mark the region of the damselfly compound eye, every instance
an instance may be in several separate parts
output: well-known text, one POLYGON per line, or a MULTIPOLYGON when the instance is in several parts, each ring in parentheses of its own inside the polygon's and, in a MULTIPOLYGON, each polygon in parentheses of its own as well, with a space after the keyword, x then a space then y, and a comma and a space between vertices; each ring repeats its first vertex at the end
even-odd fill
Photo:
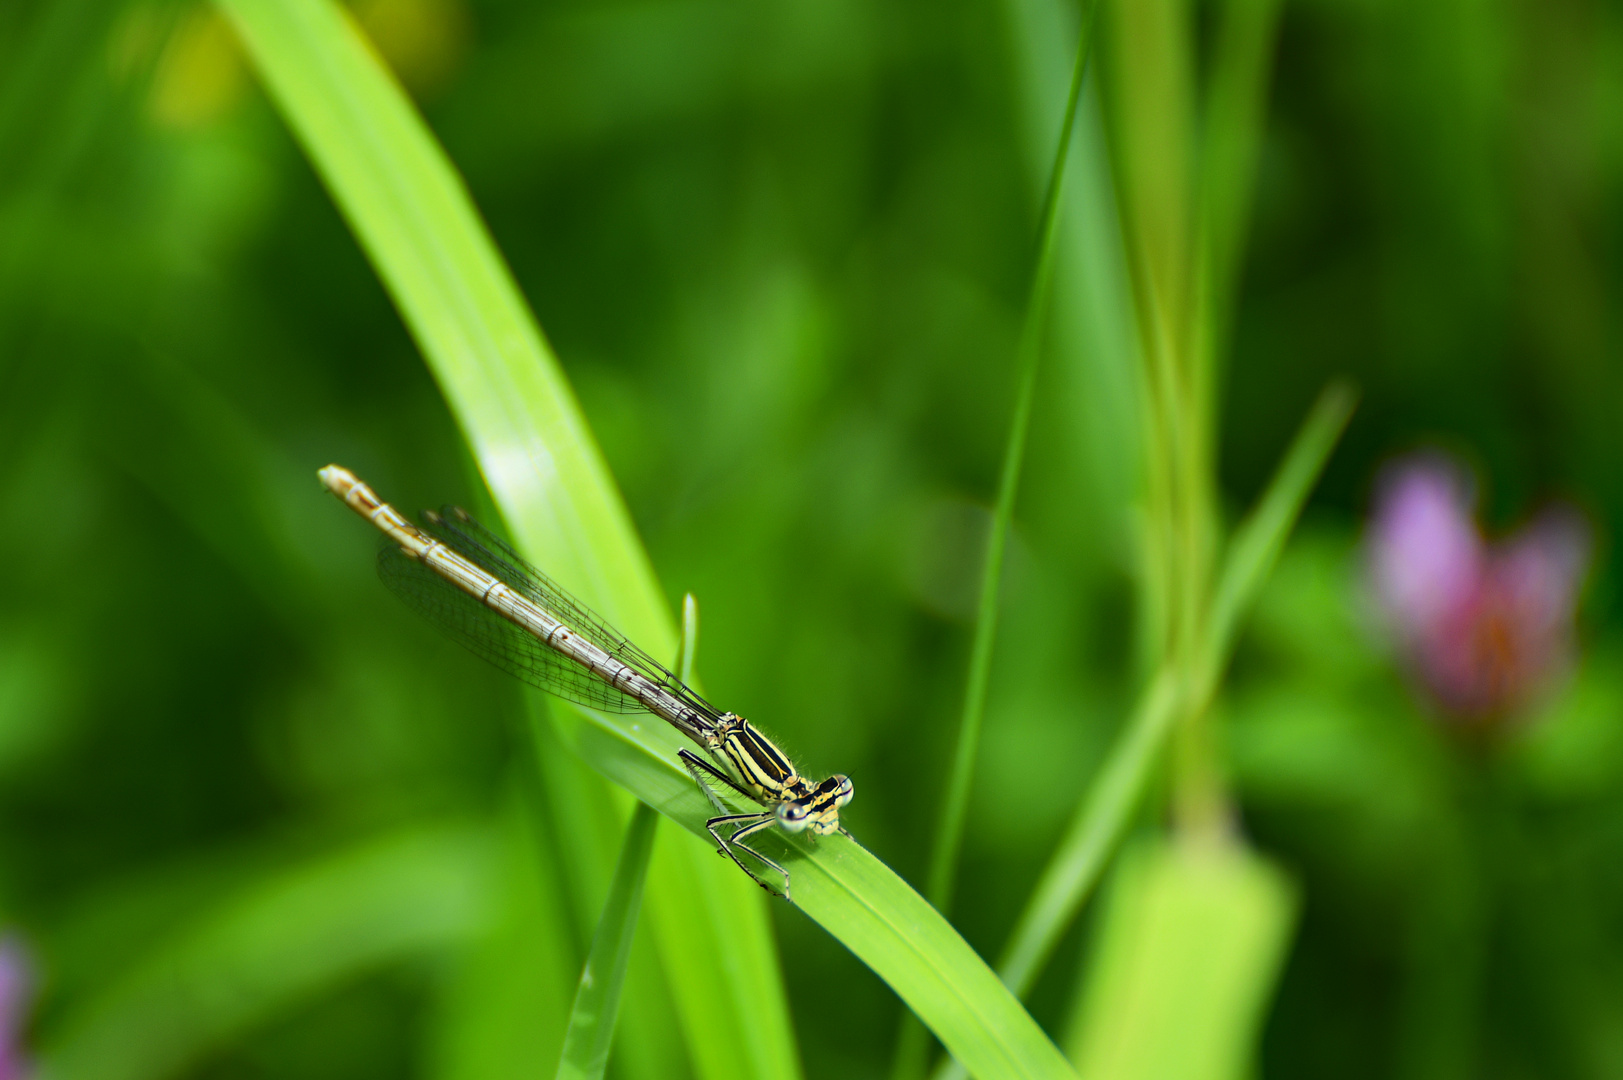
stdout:
POLYGON ((797 801, 780 803, 775 811, 778 823, 786 832, 798 833, 805 829, 809 821, 808 807, 797 801))

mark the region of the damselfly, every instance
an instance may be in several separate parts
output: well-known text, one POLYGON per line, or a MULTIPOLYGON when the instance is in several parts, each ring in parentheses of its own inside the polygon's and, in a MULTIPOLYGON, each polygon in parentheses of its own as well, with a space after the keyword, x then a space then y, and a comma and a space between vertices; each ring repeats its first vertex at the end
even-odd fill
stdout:
POLYGON ((705 823, 719 850, 766 890, 772 887, 738 857, 741 851, 782 876, 784 898, 789 898, 789 872, 746 842, 751 836, 775 825, 790 833, 843 834, 838 812, 854 796, 851 780, 838 774, 816 784, 801 775, 785 754, 744 718, 717 710, 643 650, 639 649, 458 507, 424 514, 424 526, 413 525, 348 470, 331 464, 318 472, 323 485, 393 541, 380 552, 377 569, 384 583, 414 609, 479 656, 532 685, 573 703, 608 712, 648 711, 664 719, 699 746, 706 756, 681 748, 680 760, 718 813, 705 823), (747 813, 732 812, 717 795, 717 783, 766 809, 747 813))

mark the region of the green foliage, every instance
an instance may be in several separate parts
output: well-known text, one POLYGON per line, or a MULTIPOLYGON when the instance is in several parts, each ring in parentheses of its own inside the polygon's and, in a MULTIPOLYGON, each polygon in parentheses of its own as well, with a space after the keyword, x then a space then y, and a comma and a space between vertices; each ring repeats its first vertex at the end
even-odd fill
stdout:
MULTIPOLYGON (((661 622, 647 588, 633 590, 645 566, 583 421, 447 163, 339 10, 319 0, 283 5, 242 0, 228 4, 275 93, 368 250, 459 412, 482 471, 524 545, 533 552, 573 552, 538 561, 580 570, 585 582, 613 582, 604 603, 592 586, 584 594, 633 633, 661 622), (548 522, 545 541, 532 538, 524 522, 548 522)), ((830 929, 894 987, 962 1060, 995 1076, 1068 1076, 1069 1070, 1047 1039, 956 933, 906 886, 843 836, 814 843, 807 834, 785 842, 797 855, 798 907, 830 929), (820 875, 798 866, 802 861, 835 864, 820 875)), ((663 891, 663 903, 679 903, 704 894, 718 907, 708 962, 685 970, 720 972, 723 986, 677 985, 678 1000, 712 1002, 731 999, 757 1018, 750 1035, 788 1031, 765 1015, 776 997, 770 948, 750 950, 750 904, 675 886, 663 891)), ((574 747, 600 770, 699 834, 707 810, 690 789, 679 803, 653 773, 682 774, 670 746, 676 735, 644 746, 639 721, 583 713, 575 726, 595 726, 619 739, 576 738, 574 747)), ((790 1040, 738 1039, 695 1016, 689 1023, 690 1041, 722 1039, 725 1059, 748 1061, 753 1072, 778 1074, 796 1061, 790 1040)))
POLYGON ((1608 208, 1623 171, 1608 125, 1621 32, 1614 14, 1565 0, 1530 6, 1175 0, 1103 5, 1053 241, 1053 283, 1017 501, 1010 504, 995 649, 983 645, 985 703, 949 927, 903 883, 928 881, 973 646, 976 594, 1015 403, 1033 250, 1084 7, 1062 0, 872 6, 862 0, 354 0, 230 0, 231 21, 191 0, 0 4, 0 498, 13 510, 0 549, 0 908, 34 957, 41 997, 22 1039, 46 1076, 550 1077, 636 800, 679 822, 656 837, 607 1072, 610 1077, 883 1076, 909 1004, 984 1076, 1068 1070, 1034 1016, 1089 1075, 1609 1076, 1623 1059, 1615 1036, 1622 673, 1607 566, 1588 593, 1583 655, 1568 684, 1490 739, 1466 738, 1413 689, 1368 614, 1356 537, 1373 475, 1391 453, 1435 440, 1475 456, 1495 529, 1564 491, 1606 527, 1623 516, 1608 208), (673 600, 691 589, 707 609, 706 693, 760 723, 811 771, 854 776, 853 835, 771 850, 792 860, 796 905, 774 903, 692 833, 707 811, 658 726, 534 701, 410 620, 369 574, 370 535, 313 484, 327 460, 349 464, 405 509, 457 499, 491 521, 650 650, 674 649, 673 600), (1332 458, 1347 400, 1313 397, 1344 375, 1364 391, 1359 417, 1332 458), (1000 955, 1024 1008, 977 957, 1000 955))
POLYGON ((217 911, 156 946, 149 957, 61 1022, 56 1036, 41 1048, 41 1069, 44 1076, 129 1080, 176 1075, 234 1041, 288 1003, 316 995, 359 970, 466 939, 482 920, 491 895, 490 839, 476 832, 446 830, 382 839, 273 875, 225 901, 217 911))

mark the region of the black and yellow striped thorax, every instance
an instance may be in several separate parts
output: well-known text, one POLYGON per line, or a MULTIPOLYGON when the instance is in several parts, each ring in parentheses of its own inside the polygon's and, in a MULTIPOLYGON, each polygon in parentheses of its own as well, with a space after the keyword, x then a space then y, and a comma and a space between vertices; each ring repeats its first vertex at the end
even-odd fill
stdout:
POLYGON ((714 749, 724 755, 736 771, 743 785, 763 804, 776 804, 787 798, 796 798, 810 792, 810 786, 798 773, 786 755, 747 720, 732 713, 722 715, 713 732, 714 749))
POLYGON ((723 755, 732 766, 743 788, 760 803, 773 808, 779 824, 793 833, 808 828, 821 836, 840 831, 839 810, 852 799, 853 787, 848 777, 837 775, 815 784, 799 774, 787 755, 744 718, 728 712, 722 716, 709 735, 711 749, 723 755))

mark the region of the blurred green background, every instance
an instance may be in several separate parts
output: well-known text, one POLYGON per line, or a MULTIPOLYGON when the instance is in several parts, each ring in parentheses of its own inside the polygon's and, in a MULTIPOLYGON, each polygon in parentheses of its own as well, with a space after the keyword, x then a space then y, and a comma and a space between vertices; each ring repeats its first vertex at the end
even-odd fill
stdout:
MULTIPOLYGON (((371 576, 372 536, 317 489, 315 468, 341 461, 402 507, 487 503, 449 414, 376 277, 213 10, 182 3, 14 0, 0 8, 0 662, 0 914, 30 952, 40 994, 23 1041, 66 1077, 550 1077, 558 1032, 533 1056, 525 1025, 566 1010, 597 910, 560 853, 592 838, 571 827, 569 763, 537 767, 530 708, 519 689, 410 618, 371 576), (565 926, 569 949, 525 934, 530 923, 565 926)), ((1268 1076, 1623 1077, 1623 635, 1604 540, 1623 513, 1615 251, 1623 154, 1623 11, 1591 0, 1289 0, 1283 9, 1248 252, 1221 397, 1220 474, 1228 513, 1253 501, 1316 393, 1335 374, 1356 378, 1364 401, 1248 631, 1218 709, 1245 832, 1297 881, 1301 911, 1261 1038, 1257 1072, 1268 1076), (1488 749, 1463 744, 1402 676, 1361 594, 1357 540, 1380 463, 1422 444, 1446 447, 1477 468, 1489 529, 1506 529, 1555 496, 1585 508, 1603 541, 1581 613, 1582 658, 1568 685, 1488 749)), ((672 599, 698 595, 706 691, 771 730, 810 771, 854 777, 850 829, 905 878, 922 879, 960 707, 980 558, 1014 391, 1012 356, 1078 11, 1050 0, 363 0, 352 8, 456 162, 568 373, 672 599)), ((1143 676, 1133 635, 1138 435, 1131 312, 1098 102, 1089 90, 1066 202, 1054 310, 1010 558, 1002 625, 954 920, 982 955, 995 955, 1143 676)), ((772 905, 807 1076, 887 1076, 900 1006, 885 986, 796 910, 772 905)), ((1051 1030, 1071 1014, 1096 917, 1075 928, 1030 1001, 1051 1030)), ((644 1048, 680 1038, 658 994, 639 1014, 644 1048)))

